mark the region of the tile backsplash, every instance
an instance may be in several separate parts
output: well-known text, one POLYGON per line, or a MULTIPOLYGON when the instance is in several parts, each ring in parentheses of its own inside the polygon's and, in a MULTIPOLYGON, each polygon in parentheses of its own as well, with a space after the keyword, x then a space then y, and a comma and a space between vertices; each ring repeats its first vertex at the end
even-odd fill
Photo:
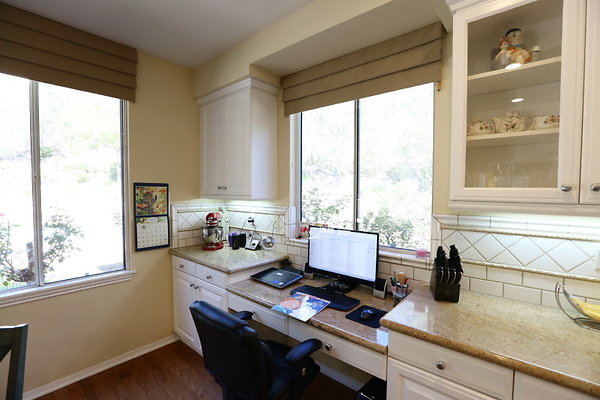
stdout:
MULTIPOLYGON (((439 244, 447 248, 454 243, 460 251, 465 273, 461 283, 462 289, 555 307, 554 288, 557 281, 565 283, 571 292, 594 303, 600 304, 600 268, 596 268, 598 254, 600 250, 600 223, 590 222, 579 224, 510 218, 446 215, 434 215, 432 219, 432 232, 431 249, 433 255, 439 244)), ((308 257, 307 241, 293 238, 295 230, 294 207, 246 204, 204 203, 199 204, 174 204, 171 209, 172 227, 172 247, 183 247, 201 244, 200 231, 207 213, 213 211, 221 211, 229 220, 230 232, 251 231, 255 228, 247 223, 248 216, 254 217, 257 233, 274 236, 276 243, 274 251, 286 253, 294 267, 303 269, 308 257)), ((390 251, 381 251, 379 261, 379 276, 386 279, 394 273, 404 272, 411 281, 428 282, 432 266, 431 260, 390 251)))

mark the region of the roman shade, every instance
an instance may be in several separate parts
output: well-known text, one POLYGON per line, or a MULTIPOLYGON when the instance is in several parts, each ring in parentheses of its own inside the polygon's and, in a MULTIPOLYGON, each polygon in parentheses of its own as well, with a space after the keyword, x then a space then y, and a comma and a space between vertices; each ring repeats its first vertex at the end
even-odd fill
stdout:
POLYGON ((137 50, 14 7, 0 3, 0 72, 48 83, 123 99, 135 101, 137 58, 137 50))
POLYGON ((430 82, 440 82, 441 75, 442 39, 444 31, 441 21, 408 33, 331 60, 284 77, 282 81, 285 115, 387 92, 430 82))

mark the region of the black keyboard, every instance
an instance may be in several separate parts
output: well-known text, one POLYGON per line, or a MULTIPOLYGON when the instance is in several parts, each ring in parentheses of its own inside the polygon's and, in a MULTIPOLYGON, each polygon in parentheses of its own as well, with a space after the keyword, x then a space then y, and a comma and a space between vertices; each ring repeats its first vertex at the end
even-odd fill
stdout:
POLYGON ((337 310, 348 311, 360 303, 360 300, 336 292, 319 287, 316 287, 308 285, 303 285, 291 290, 289 294, 294 294, 297 292, 301 292, 307 294, 326 300, 330 301, 329 307, 337 310))

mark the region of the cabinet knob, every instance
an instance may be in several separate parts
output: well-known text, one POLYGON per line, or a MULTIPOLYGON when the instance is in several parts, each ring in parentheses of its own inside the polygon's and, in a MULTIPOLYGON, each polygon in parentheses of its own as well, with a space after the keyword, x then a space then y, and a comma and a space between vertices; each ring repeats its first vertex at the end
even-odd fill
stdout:
POLYGON ((600 183, 594 183, 590 185, 590 190, 597 192, 600 191, 600 183))
POLYGON ((219 190, 222 190, 223 186, 217 186, 218 191, 219 190))
POLYGON ((436 367, 440 370, 444 370, 445 368, 446 367, 444 362, 442 361, 437 361, 436 363, 436 367))
POLYGON ((184 268, 184 265, 183 264, 179 264, 179 268, 182 269, 184 268))
POLYGON ((560 189, 564 192, 569 192, 574 188, 570 185, 564 184, 560 186, 560 189))
POLYGON ((192 282, 191 284, 190 282, 189 287, 194 288, 194 284, 192 282))
POLYGON ((325 344, 324 347, 326 351, 330 351, 331 350, 333 346, 330 344, 325 344))
POLYGON ((223 186, 223 190, 227 190, 227 186, 223 186))
POLYGON ((211 275, 207 275, 206 278, 208 280, 212 279, 212 276, 211 275))

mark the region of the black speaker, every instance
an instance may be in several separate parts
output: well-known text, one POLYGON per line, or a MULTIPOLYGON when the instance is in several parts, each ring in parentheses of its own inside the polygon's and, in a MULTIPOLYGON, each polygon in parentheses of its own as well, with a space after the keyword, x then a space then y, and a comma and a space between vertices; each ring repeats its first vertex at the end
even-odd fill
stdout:
POLYGON ((376 280, 373 287, 373 296, 380 298, 385 299, 387 291, 387 279, 381 278, 376 278, 376 280))

